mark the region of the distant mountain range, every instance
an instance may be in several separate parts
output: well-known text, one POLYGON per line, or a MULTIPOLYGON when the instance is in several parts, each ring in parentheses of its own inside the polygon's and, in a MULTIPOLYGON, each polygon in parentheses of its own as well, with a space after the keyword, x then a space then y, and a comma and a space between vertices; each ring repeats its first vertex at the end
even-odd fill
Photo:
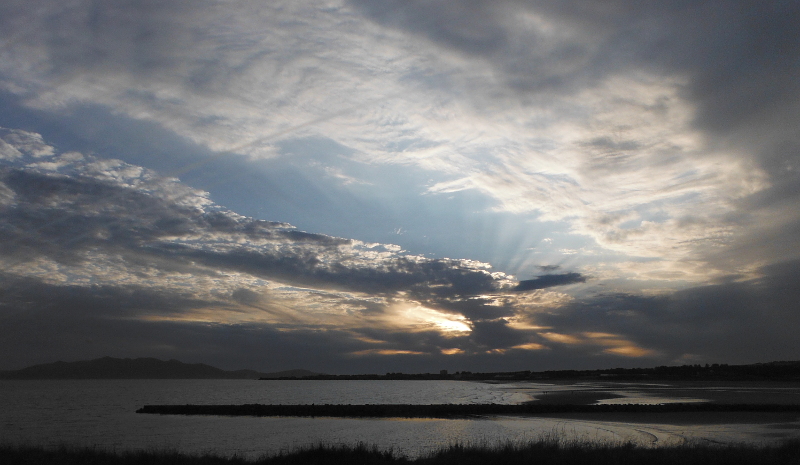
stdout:
POLYGON ((291 370, 272 373, 263 373, 247 369, 228 371, 201 363, 189 364, 174 360, 163 361, 155 358, 121 358, 105 357, 93 360, 70 362, 59 361, 52 363, 36 365, 18 370, 0 371, 0 379, 249 379, 299 377, 318 375, 308 370, 291 370))
POLYGON ((230 371, 224 370, 203 363, 189 364, 174 360, 163 361, 155 358, 121 358, 104 357, 95 360, 71 362, 58 362, 36 365, 18 370, 0 371, 0 379, 288 379, 347 380, 370 379, 413 380, 425 379, 492 380, 592 379, 599 380, 613 378, 620 380, 628 379, 675 380, 783 380, 800 381, 800 361, 781 361, 743 365, 712 364, 701 365, 663 366, 649 368, 582 370, 532 371, 477 373, 472 372, 408 374, 400 373, 349 375, 327 375, 300 369, 269 373, 264 373, 246 369, 230 371))

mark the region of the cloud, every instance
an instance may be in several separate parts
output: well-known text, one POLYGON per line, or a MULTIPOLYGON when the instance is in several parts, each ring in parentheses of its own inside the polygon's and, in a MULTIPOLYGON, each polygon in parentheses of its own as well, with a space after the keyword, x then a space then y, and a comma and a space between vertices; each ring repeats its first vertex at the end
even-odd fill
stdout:
POLYGON ((578 273, 565 273, 563 274, 555 274, 543 275, 531 280, 526 280, 520 281, 514 289, 516 291, 527 291, 545 289, 550 287, 566 285, 586 282, 586 277, 578 273))
POLYGON ((257 367, 284 369, 300 366, 311 366, 320 371, 326 369, 347 370, 347 354, 365 346, 343 331, 298 328, 288 332, 269 324, 250 322, 220 324, 214 321, 148 319, 138 318, 144 314, 179 315, 192 309, 231 304, 222 300, 204 301, 189 293, 150 287, 78 286, 51 285, 32 278, 23 279, 3 274, 0 317, 2 321, 0 348, 8 357, 7 368, 58 360, 77 360, 91 358, 98 354, 109 354, 122 357, 142 357, 175 358, 187 361, 210 363, 228 368, 257 367))
POLYGON ((543 364, 577 360, 590 365, 619 360, 680 360, 684 354, 720 355, 725 336, 738 340, 734 357, 786 353, 781 342, 760 352, 743 333, 746 321, 762 339, 782 335, 775 322, 793 318, 766 306, 766 302, 792 309, 792 291, 768 284, 792 276, 790 263, 798 258, 800 169, 798 66, 800 9, 794 2, 662 3, 625 0, 420 2, 396 0, 269 3, 245 0, 223 7, 216 2, 174 3, 77 1, 65 4, 9 1, 0 6, 0 121, 13 129, 0 129, 0 253, 6 280, 29 279, 53 295, 68 290, 104 308, 102 295, 153 292, 137 306, 119 312, 143 325, 181 327, 193 334, 207 334, 198 325, 232 325, 243 332, 320 334, 314 341, 340 357, 357 352, 362 367, 406 350, 409 366, 464 358, 489 367, 534 355, 543 364), (509 273, 542 277, 517 282, 509 273), (705 341, 697 327, 715 328, 705 341), (392 320, 412 308, 417 317, 392 320), (746 307, 767 315, 762 323, 746 307), (446 320, 462 330, 445 332, 446 320))
MULTIPOLYGON (((9 194, 0 214, 4 246, 0 251, 5 268, 1 306, 7 329, 23 336, 38 331, 51 342, 24 356, 20 351, 20 337, 7 338, 8 352, 33 363, 60 353, 77 357, 101 352, 132 356, 143 354, 185 358, 202 356, 217 359, 235 349, 214 344, 201 347, 201 337, 217 340, 227 333, 281 335, 279 352, 300 350, 294 334, 303 334, 306 342, 331 355, 325 361, 335 367, 356 355, 364 368, 383 356, 420 355, 423 364, 450 355, 502 354, 507 348, 545 348, 531 331, 515 328, 502 319, 516 314, 512 301, 502 295, 513 287, 513 280, 477 261, 447 259, 429 259, 404 253, 399 248, 298 231, 289 225, 246 218, 213 204, 204 193, 131 164, 86 155, 45 150, 46 157, 20 154, 3 165, 0 180, 9 194), (87 341, 65 351, 64 347, 76 339, 87 341), (61 336, 45 320, 60 322, 61 336), (183 335, 176 339, 163 339, 170 330, 183 335)), ((38 140, 35 134, 14 132, 28 140, 38 140)))
POLYGON ((716 3, 676 5, 619 0, 599 5, 589 1, 551 2, 486 1, 478 0, 462 4, 417 2, 352 0, 351 4, 382 24, 422 34, 432 42, 464 52, 488 58, 511 87, 522 93, 573 90, 575 86, 592 86, 609 75, 625 68, 651 66, 665 72, 687 76, 691 98, 702 106, 698 121, 707 127, 731 129, 742 122, 786 104, 781 98, 797 94, 797 82, 791 78, 798 66, 794 57, 800 49, 800 41, 794 33, 800 9, 791 2, 760 4, 742 1, 724 5, 716 3), (738 95, 744 99, 729 99, 729 95, 738 95))
MULTIPOLYGON (((56 308, 65 319, 88 311, 87 317, 166 322, 276 325, 286 331, 328 328, 386 327, 398 331, 470 332, 470 320, 509 314, 510 309, 496 306, 494 298, 476 296, 510 289, 513 279, 481 262, 451 259, 431 259, 409 254, 390 244, 374 244, 300 231, 287 224, 257 220, 238 215, 213 203, 205 193, 136 166, 116 160, 52 150, 45 159, 32 155, 16 155, 0 168, 0 181, 7 198, 0 212, 0 257, 6 270, 7 298, 20 280, 29 282, 34 294, 12 299, 5 304, 16 312, 26 312, 28 308, 56 308), (392 308, 426 309, 403 320, 392 308)), ((28 140, 40 140, 33 134, 16 131, 28 140)), ((7 144, 13 148, 16 139, 7 137, 7 144)))
MULTIPOLYGON (((793 29, 798 12, 794 4, 662 5, 621 0, 598 5, 582 1, 560 2, 475 1, 457 2, 346 1, 323 7, 312 2, 296 2, 279 8, 259 2, 238 2, 235 9, 220 9, 214 2, 195 2, 190 10, 176 4, 152 5, 140 2, 77 2, 63 6, 24 7, 16 1, 4 5, 1 25, 10 58, 0 69, 3 85, 29 109, 65 113, 107 108, 157 129, 192 141, 195 153, 148 157, 154 168, 171 167, 173 173, 191 172, 210 187, 219 169, 236 178, 232 165, 251 172, 246 162, 218 163, 238 152, 265 164, 270 191, 284 200, 274 212, 337 221, 330 211, 351 211, 325 199, 332 195, 312 179, 297 179, 308 159, 327 177, 344 181, 335 195, 352 195, 352 204, 388 197, 366 183, 375 175, 355 166, 389 166, 392 173, 424 170, 426 182, 404 183, 402 196, 447 196, 472 191, 484 210, 536 216, 541 222, 566 223, 572 235, 590 237, 593 251, 662 259, 665 270, 702 260, 710 264, 704 276, 685 265, 684 280, 698 283, 743 270, 749 265, 714 259, 707 251, 728 245, 742 233, 742 215, 763 216, 771 224, 775 215, 747 201, 752 196, 792 199, 798 179, 792 170, 797 153, 795 57, 798 46, 793 29), (339 159, 291 144, 308 140, 329 141, 339 159)), ((448 243, 446 227, 436 228, 438 244, 448 243)), ((386 203, 369 208, 369 214, 386 214, 386 203)), ((424 240, 407 233, 400 240, 420 245, 424 240)), ((397 219, 388 214, 385 229, 397 229, 397 219)), ((635 279, 620 268, 616 276, 635 279)))
MULTIPOLYGON (((281 319, 276 322, 244 321, 222 323, 212 318, 180 318, 207 309, 234 314, 245 311, 242 305, 264 307, 266 295, 258 296, 251 290, 236 289, 231 296, 219 295, 203 298, 193 289, 178 290, 164 287, 105 284, 93 286, 52 283, 33 277, 19 277, 5 273, 0 278, 0 316, 4 323, 0 329, 0 346, 18 366, 57 359, 79 359, 102 353, 128 357, 147 356, 213 363, 230 368, 248 366, 282 369, 294 366, 306 366, 315 370, 357 373, 386 371, 386 356, 411 355, 420 358, 418 362, 392 358, 391 364, 405 370, 430 371, 430 364, 443 363, 446 349, 453 354, 479 353, 525 340, 501 322, 478 323, 471 332, 449 335, 436 330, 434 326, 412 328, 400 326, 382 327, 361 319, 362 326, 326 326, 326 322, 314 317, 305 322, 281 319)), ((425 318, 446 316, 429 309, 408 316, 425 318)), ((344 315, 337 315, 340 322, 344 315)))
POLYGON ((616 338, 627 343, 617 344, 612 352, 624 355, 659 355, 671 363, 680 363, 687 357, 697 360, 722 363, 753 363, 759 360, 792 359, 790 329, 798 325, 797 290, 789 284, 797 277, 799 261, 794 260, 768 266, 759 270, 760 277, 686 289, 670 294, 650 297, 623 293, 599 295, 565 304, 557 311, 543 312, 530 315, 537 325, 555 327, 575 344, 587 347, 616 338), (614 337, 587 338, 586 334, 610 334, 614 337))
POLYGON ((540 265, 536 267, 538 268, 538 269, 545 272, 549 272, 556 271, 562 267, 559 265, 540 265))
POLYGON ((421 2, 383 1, 374 2, 357 0, 350 3, 366 12, 368 16, 382 23, 424 34, 434 42, 445 44, 456 49, 475 54, 489 54, 508 45, 507 32, 497 17, 502 13, 502 9, 494 7, 491 3, 480 1, 470 1, 457 4, 421 2))
MULTIPOLYGON (((572 216, 573 231, 593 237, 603 247, 632 255, 661 256, 680 254, 683 260, 709 260, 706 251, 724 244, 741 229, 732 200, 754 196, 792 198, 798 179, 791 167, 797 164, 797 79, 797 55, 800 45, 795 32, 800 10, 792 2, 671 5, 620 0, 599 5, 585 1, 553 2, 479 1, 463 4, 384 1, 350 3, 380 24, 425 37, 432 45, 486 60, 493 82, 482 81, 476 64, 474 80, 492 89, 491 98, 476 85, 469 93, 480 108, 514 112, 520 100, 558 122, 525 155, 529 163, 509 150, 514 144, 509 140, 498 164, 485 160, 454 179, 434 185, 432 192, 446 193, 476 188, 499 200, 501 208, 513 211, 539 210, 548 218, 559 219, 572 216), (694 212, 702 204, 704 221, 689 228, 680 219, 694 212), (555 167, 542 155, 551 150, 572 160, 555 167), (604 223, 602 217, 624 213, 628 222, 604 223), (589 118, 569 124, 571 116, 588 114, 589 118), (579 134, 577 138, 559 137, 568 133, 579 134), (675 242, 662 242, 664 237, 675 237, 675 242), (721 163, 733 169, 720 169, 721 163)), ((528 119, 527 129, 533 138, 537 127, 548 125, 547 121, 528 119)), ((728 274, 731 265, 711 260, 728 274)), ((791 232, 770 231, 787 239, 791 232)), ((459 78, 452 78, 450 86, 460 87, 459 78)), ((489 145, 481 153, 495 153, 489 145)))
MULTIPOLYGON (((507 356, 505 364, 519 363, 523 353, 534 353, 552 365, 581 356, 655 360, 678 360, 688 355, 722 361, 786 356, 787 343, 758 346, 768 340, 787 338, 785 323, 791 324, 795 299, 788 286, 796 280, 797 262, 785 262, 756 269, 756 277, 648 297, 623 293, 590 295, 577 299, 543 293, 547 288, 587 282, 583 273, 548 274, 518 282, 482 263, 467 260, 431 259, 404 253, 399 248, 304 232, 283 223, 256 220, 236 214, 213 203, 205 193, 131 164, 71 152, 59 153, 34 134, 7 130, 2 139, 16 152, 4 162, 0 176, 6 199, 0 212, 3 263, 3 319, 26 335, 45 318, 62 321, 69 327, 84 324, 117 334, 126 323, 161 328, 173 323, 193 334, 197 325, 214 325, 222 333, 244 327, 258 333, 322 331, 318 341, 341 361, 356 354, 367 368, 375 357, 411 354, 429 362, 440 356, 470 357, 507 356)), ((156 342, 144 332, 128 337, 129 352, 156 342)), ((38 354, 39 358, 59 348, 55 343, 38 354)), ((184 350, 173 346, 160 352, 184 350)))
POLYGON ((97 318, 108 318, 123 319, 133 317, 143 313, 158 311, 165 314, 181 312, 191 308, 221 304, 221 301, 202 300, 191 292, 167 291, 153 287, 125 285, 116 286, 112 283, 93 286, 62 284, 52 284, 35 277, 22 277, 4 272, 0 281, 2 288, 3 317, 19 317, 24 320, 41 321, 45 319, 55 319, 61 321, 74 321, 97 318))
POLYGON ((148 257, 238 271, 297 285, 320 286, 375 292, 388 292, 425 286, 426 292, 444 295, 471 295, 498 289, 497 278, 485 270, 487 265, 461 260, 434 260, 391 252, 391 247, 362 245, 351 240, 298 231, 289 225, 246 218, 216 206, 203 194, 172 180, 160 178, 140 168, 116 161, 82 157, 73 159, 69 155, 56 157, 51 165, 41 168, 35 164, 3 169, 1 180, 14 200, 3 212, 4 254, 31 257, 42 255, 62 263, 80 262, 91 251, 108 253, 122 250, 148 257))

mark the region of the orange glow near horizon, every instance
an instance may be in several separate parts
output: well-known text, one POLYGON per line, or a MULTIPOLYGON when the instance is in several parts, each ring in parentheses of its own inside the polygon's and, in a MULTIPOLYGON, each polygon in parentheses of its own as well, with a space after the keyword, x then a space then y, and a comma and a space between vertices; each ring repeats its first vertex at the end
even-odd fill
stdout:
POLYGON ((350 355, 358 356, 375 355, 424 355, 424 352, 405 350, 379 349, 369 349, 350 353, 350 355))
POLYGON ((512 349, 531 350, 539 350, 548 349, 547 347, 541 344, 535 343, 525 343, 527 344, 523 344, 517 345, 512 347, 512 349))
POLYGON ((603 352, 606 353, 625 356, 626 357, 634 357, 634 358, 654 355, 655 353, 653 350, 646 349, 631 345, 632 346, 625 346, 609 348, 604 350, 603 352))
POLYGON ((464 354, 465 352, 464 350, 457 348, 451 348, 449 349, 441 349, 441 353, 445 355, 451 355, 464 354))
POLYGON ((551 332, 546 333, 540 333, 540 335, 548 340, 559 343, 568 344, 579 344, 583 342, 580 338, 574 336, 562 334, 551 332))

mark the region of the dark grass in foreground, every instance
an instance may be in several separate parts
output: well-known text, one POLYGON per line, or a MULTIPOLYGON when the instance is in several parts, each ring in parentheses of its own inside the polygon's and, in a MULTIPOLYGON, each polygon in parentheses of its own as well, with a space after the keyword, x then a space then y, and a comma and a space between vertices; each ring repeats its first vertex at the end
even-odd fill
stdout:
POLYGON ((418 459, 409 459, 365 445, 349 446, 319 446, 259 459, 227 458, 210 455, 190 455, 173 452, 109 452, 96 449, 27 447, 23 446, 0 446, 0 463, 11 465, 23 464, 76 465, 92 464, 115 465, 240 465, 344 464, 353 465, 391 464, 444 465, 503 464, 616 465, 640 464, 655 465, 677 464, 686 465, 800 464, 800 440, 793 440, 770 446, 732 445, 724 446, 686 445, 657 448, 645 448, 629 444, 619 445, 587 444, 579 443, 563 445, 556 441, 543 440, 523 445, 512 444, 488 447, 454 445, 418 459))

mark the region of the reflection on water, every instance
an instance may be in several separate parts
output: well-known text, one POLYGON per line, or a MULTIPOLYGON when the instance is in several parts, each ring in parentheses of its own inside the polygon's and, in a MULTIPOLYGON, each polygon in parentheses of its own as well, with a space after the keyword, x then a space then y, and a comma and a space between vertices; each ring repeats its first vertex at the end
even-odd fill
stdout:
POLYGON ((608 390, 625 397, 601 401, 657 403, 682 397, 678 391, 659 397, 653 386, 608 384, 491 384, 453 381, 295 381, 205 380, 100 380, 60 381, 0 381, 0 396, 5 406, 0 411, 0 437, 4 442, 40 444, 69 444, 121 449, 172 449, 187 452, 214 452, 225 455, 239 454, 251 457, 295 449, 303 445, 368 443, 406 455, 415 456, 456 442, 489 445, 508 441, 519 442, 556 437, 565 441, 633 442, 655 446, 693 440, 720 442, 762 441, 800 436, 800 423, 796 417, 784 417, 763 421, 725 422, 697 424, 683 420, 672 424, 639 417, 635 420, 604 417, 580 418, 557 418, 503 417, 476 420, 303 418, 263 418, 142 415, 133 412, 144 404, 343 403, 517 403, 527 401, 546 392, 608 390))
POLYGON ((620 396, 619 398, 597 400, 597 404, 607 404, 612 405, 633 404, 654 405, 674 403, 698 403, 709 402, 705 399, 685 397, 658 397, 647 395, 646 393, 635 391, 609 391, 620 396))
POLYGON ((720 403, 761 404, 767 403, 782 404, 800 404, 800 387, 796 383, 742 382, 731 382, 726 385, 685 382, 677 382, 672 384, 656 383, 613 382, 576 382, 559 384, 535 383, 506 384, 504 389, 513 390, 526 394, 534 399, 546 400, 554 395, 561 396, 563 403, 570 403, 570 395, 584 399, 591 399, 593 393, 596 400, 586 403, 609 404, 644 404, 649 405, 675 403, 713 402, 720 403))

